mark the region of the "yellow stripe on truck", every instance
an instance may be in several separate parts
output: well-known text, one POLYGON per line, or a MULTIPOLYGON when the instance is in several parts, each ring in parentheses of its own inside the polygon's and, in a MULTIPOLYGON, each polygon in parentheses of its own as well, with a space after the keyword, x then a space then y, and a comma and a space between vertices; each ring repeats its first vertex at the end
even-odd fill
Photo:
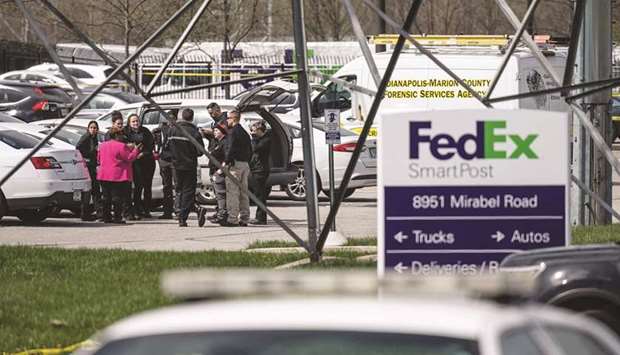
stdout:
MULTIPOLYGON (((378 133, 377 130, 377 128, 373 127, 372 126, 369 132, 369 136, 374 137, 376 137, 378 133)), ((363 128, 361 127, 355 127, 357 128, 352 128, 349 130, 359 135, 360 135, 362 131, 363 128)))

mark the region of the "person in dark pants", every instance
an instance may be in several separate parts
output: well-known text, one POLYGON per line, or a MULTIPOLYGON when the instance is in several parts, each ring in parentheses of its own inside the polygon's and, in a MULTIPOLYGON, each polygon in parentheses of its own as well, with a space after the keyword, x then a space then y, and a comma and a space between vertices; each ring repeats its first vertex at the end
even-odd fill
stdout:
MULTIPOLYGON (((227 217, 226 202, 226 188, 225 175, 213 162, 209 162, 210 174, 215 192, 217 204, 216 213, 208 218, 209 221, 213 223, 224 223, 227 217)), ((211 154, 220 164, 224 162, 227 149, 227 141, 226 136, 228 131, 225 124, 221 124, 214 127, 215 144, 210 149, 211 154)))
POLYGON ((229 147, 226 154, 225 167, 228 171, 242 186, 235 184, 231 178, 226 177, 226 203, 228 215, 226 222, 219 224, 226 227, 243 226, 247 226, 250 216, 249 198, 247 193, 249 176, 250 172, 249 162, 252 156, 252 148, 250 135, 245 130, 240 123, 241 117, 241 113, 237 111, 231 111, 228 116, 228 125, 229 129, 228 142, 229 147))
POLYGON ((134 173, 133 186, 133 202, 129 214, 129 219, 134 220, 142 218, 151 218, 152 182, 156 163, 153 157, 154 141, 153 136, 149 130, 141 125, 139 118, 136 114, 132 114, 128 118, 127 126, 125 128, 125 134, 129 143, 136 145, 142 145, 142 150, 137 159, 133 164, 134 173))
POLYGON ((176 121, 176 117, 173 113, 169 115, 170 120, 167 122, 162 122, 158 128, 154 130, 154 134, 157 147, 156 150, 159 155, 159 160, 160 173, 162 180, 164 200, 163 201, 163 214, 157 218, 159 219, 173 219, 173 212, 175 207, 175 192, 174 187, 176 184, 176 179, 173 161, 172 153, 170 149, 170 132, 176 121))
POLYGON ((194 111, 186 107, 182 112, 181 116, 182 118, 170 131, 170 146, 173 158, 172 162, 176 173, 176 179, 177 183, 176 188, 177 193, 180 194, 179 205, 179 227, 187 227, 187 219, 193 207, 197 184, 197 178, 198 158, 202 153, 186 135, 191 136, 204 150, 204 145, 201 134, 198 129, 193 123, 194 111), (185 131, 185 135, 180 131, 185 131))
MULTIPOLYGON (((267 182, 270 172, 271 135, 268 131, 264 121, 258 121, 252 125, 251 129, 253 152, 250 162, 251 180, 251 185, 256 196, 265 206, 267 202, 268 190, 267 182)), ((266 212, 257 206, 255 219, 251 220, 249 224, 262 225, 267 224, 267 216, 266 212)))
POLYGON ((101 209, 100 198, 101 196, 100 185, 97 179, 97 167, 98 139, 97 135, 99 130, 98 122, 94 121, 90 121, 88 124, 87 132, 81 137, 76 146, 85 160, 91 181, 91 189, 90 196, 92 197, 93 205, 90 204, 90 198, 82 198, 81 215, 81 219, 84 221, 93 221, 101 217, 101 209), (97 216, 92 216, 93 208, 93 206, 97 216))
POLYGON ((102 205, 103 219, 105 223, 126 223, 122 220, 124 196, 128 193, 130 183, 133 177, 133 171, 132 164, 139 154, 141 146, 135 146, 133 143, 127 144, 122 141, 125 139, 123 130, 113 126, 110 131, 110 136, 111 140, 104 142, 100 145, 98 154, 99 168, 97 174, 97 178, 101 183, 103 191, 102 205), (111 212, 113 206, 114 212, 114 218, 112 219, 111 212))

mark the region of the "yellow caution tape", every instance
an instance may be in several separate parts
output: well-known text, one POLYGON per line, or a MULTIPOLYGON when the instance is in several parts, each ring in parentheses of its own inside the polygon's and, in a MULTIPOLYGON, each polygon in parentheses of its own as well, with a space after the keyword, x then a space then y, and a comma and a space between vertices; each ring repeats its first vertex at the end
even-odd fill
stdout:
POLYGON ((620 116, 612 116, 612 121, 620 121, 620 116))
POLYGON ((95 344, 91 341, 88 340, 75 344, 62 348, 58 348, 36 349, 28 350, 16 353, 1 353, 4 355, 62 355, 69 354, 85 346, 95 344))

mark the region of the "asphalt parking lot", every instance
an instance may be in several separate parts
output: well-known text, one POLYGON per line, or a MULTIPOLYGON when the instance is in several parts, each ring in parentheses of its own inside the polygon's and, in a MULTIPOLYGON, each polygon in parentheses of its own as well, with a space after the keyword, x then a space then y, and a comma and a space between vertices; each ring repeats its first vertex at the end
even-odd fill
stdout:
MULTIPOLYGON (((0 245, 27 245, 50 246, 68 248, 115 248, 139 250, 172 250, 176 251, 225 250, 242 250, 255 240, 294 240, 274 222, 270 219, 267 226, 232 227, 223 227, 207 222, 203 228, 198 227, 196 214, 192 213, 189 220, 190 228, 179 228, 176 221, 154 219, 138 221, 128 221, 126 225, 108 225, 96 222, 83 222, 69 214, 64 214, 59 218, 50 218, 36 226, 25 226, 15 217, 4 217, 0 223, 0 245)), ((364 188, 356 191, 342 206, 337 221, 338 230, 348 238, 361 238, 376 235, 376 188, 364 188)), ((269 207, 301 237, 307 240, 306 206, 304 202, 290 201, 283 192, 275 191, 268 203, 269 207)), ((329 200, 320 196, 320 216, 323 221, 329 212, 329 200)), ((154 212, 154 217, 160 216, 161 212, 154 212)), ((256 207, 251 207, 253 216, 256 207)), ((210 214, 213 207, 209 206, 210 214)))

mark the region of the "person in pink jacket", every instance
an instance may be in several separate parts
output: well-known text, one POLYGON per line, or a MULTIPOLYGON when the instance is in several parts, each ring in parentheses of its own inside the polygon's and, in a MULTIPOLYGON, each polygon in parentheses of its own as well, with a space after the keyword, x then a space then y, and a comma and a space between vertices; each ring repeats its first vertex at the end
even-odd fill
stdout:
POLYGON ((125 199, 125 195, 129 193, 129 187, 133 177, 132 162, 137 159, 142 147, 124 143, 124 135, 123 130, 113 126, 110 133, 111 140, 104 142, 99 145, 98 157, 99 165, 97 173, 97 179, 101 182, 103 193, 103 215, 104 223, 114 223, 123 224, 122 215, 123 202, 125 199), (111 213, 112 205, 114 209, 114 217, 112 220, 111 213))

